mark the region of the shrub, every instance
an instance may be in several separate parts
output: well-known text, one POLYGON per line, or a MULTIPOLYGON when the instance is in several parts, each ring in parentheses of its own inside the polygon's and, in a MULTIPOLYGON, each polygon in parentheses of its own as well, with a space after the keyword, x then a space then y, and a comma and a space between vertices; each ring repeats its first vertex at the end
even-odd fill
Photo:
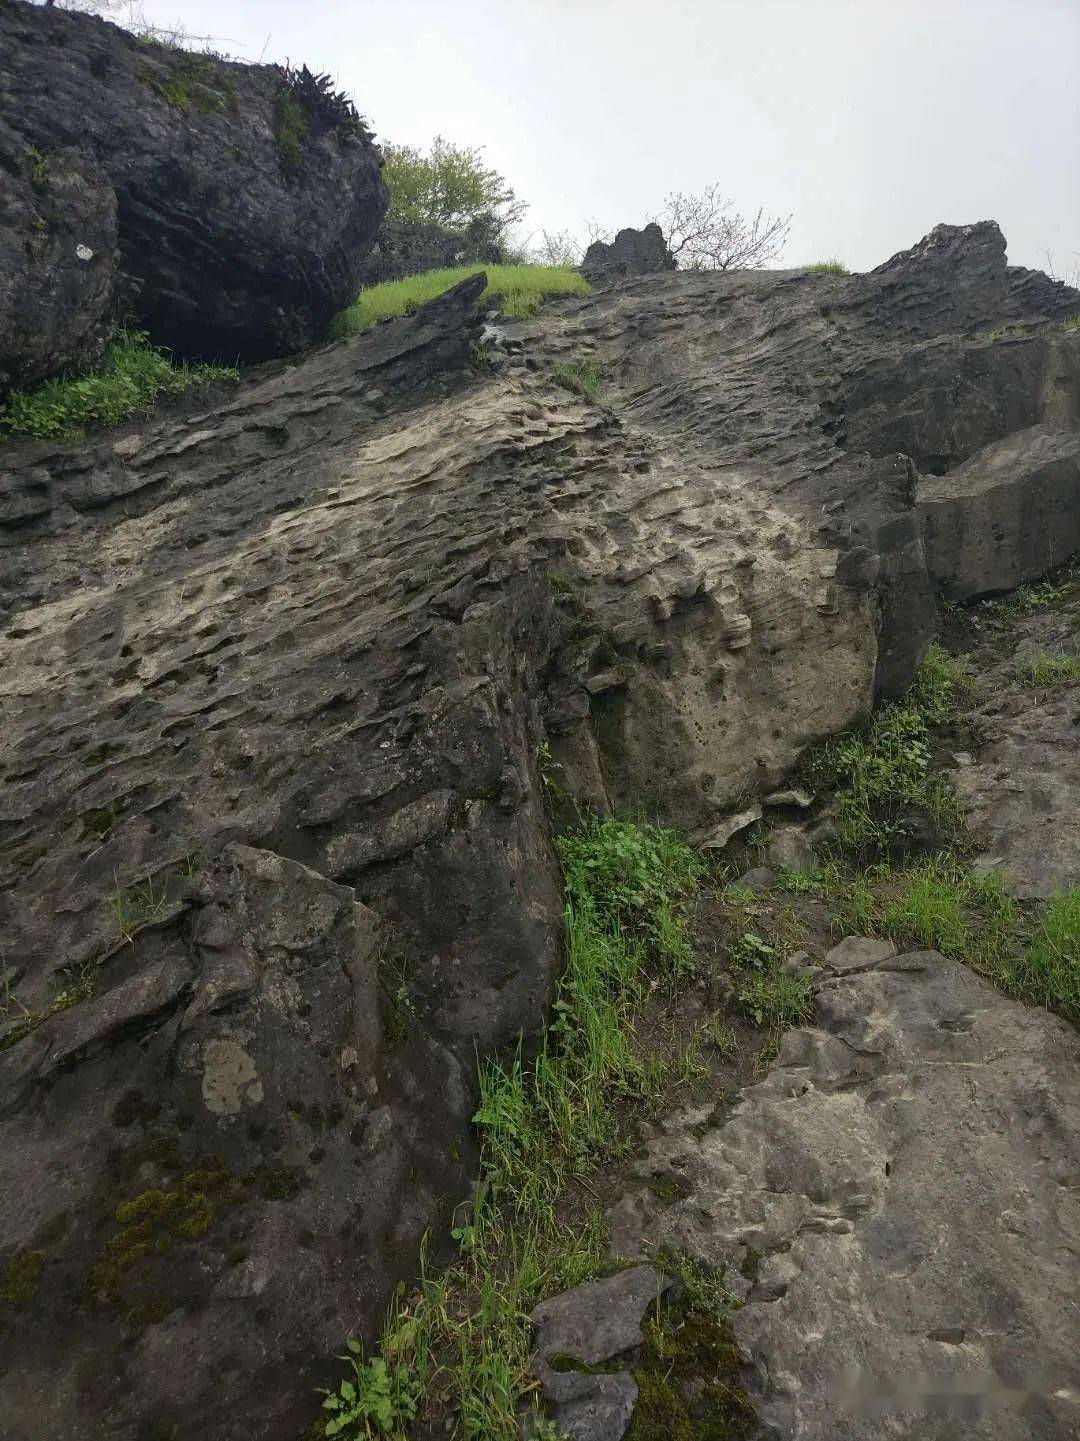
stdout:
POLYGON ((77 440, 90 428, 117 424, 138 413, 148 411, 160 395, 179 395, 194 385, 239 379, 237 369, 205 364, 174 364, 166 353, 150 344, 145 333, 123 329, 113 334, 99 369, 80 376, 55 378, 30 391, 12 391, 0 408, 0 438, 6 433, 27 435, 39 439, 66 442, 77 440))

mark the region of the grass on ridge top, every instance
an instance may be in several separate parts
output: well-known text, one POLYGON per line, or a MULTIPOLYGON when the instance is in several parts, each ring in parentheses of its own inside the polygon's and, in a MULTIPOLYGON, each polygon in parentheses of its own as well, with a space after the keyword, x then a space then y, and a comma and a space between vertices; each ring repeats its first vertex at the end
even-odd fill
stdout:
POLYGON ((486 265, 477 263, 453 268, 435 270, 370 287, 361 292, 356 301, 335 319, 331 333, 338 337, 358 334, 379 321, 409 313, 474 274, 486 271, 488 282, 482 300, 499 301, 504 314, 520 318, 535 314, 543 298, 552 295, 589 293, 589 283, 577 272, 568 268, 524 265, 486 265))

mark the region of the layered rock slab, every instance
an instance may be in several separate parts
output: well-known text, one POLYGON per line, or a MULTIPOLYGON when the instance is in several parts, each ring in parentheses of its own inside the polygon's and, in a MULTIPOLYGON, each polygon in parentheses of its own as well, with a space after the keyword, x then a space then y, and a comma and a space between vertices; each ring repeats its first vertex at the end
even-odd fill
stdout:
POLYGON ((880 946, 860 955, 850 946, 817 989, 817 1025, 788 1033, 767 1079, 742 1091, 728 1118, 715 1128, 668 1122, 650 1142, 643 1169, 677 1174, 684 1197, 665 1209, 648 1190, 625 1198, 614 1210, 614 1244, 623 1255, 670 1246, 722 1267, 745 1297, 733 1327, 755 1369, 760 1412, 768 1434, 817 1441, 872 1441, 894 1428, 927 1441, 957 1437, 1067 1441, 1080 1421, 1080 1320, 1076 1284, 1080 1252, 1080 1037, 1065 1021, 1010 1001, 961 965, 929 951, 892 956, 880 946))

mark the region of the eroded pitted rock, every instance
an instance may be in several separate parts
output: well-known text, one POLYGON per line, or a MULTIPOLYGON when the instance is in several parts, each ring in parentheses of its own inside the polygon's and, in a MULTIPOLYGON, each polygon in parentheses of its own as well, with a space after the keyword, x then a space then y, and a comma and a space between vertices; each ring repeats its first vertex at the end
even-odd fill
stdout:
POLYGON ((893 956, 889 945, 851 942, 830 958, 835 973, 817 984, 818 1025, 788 1033, 767 1080, 743 1090, 731 1114, 717 1128, 662 1126, 648 1146, 642 1176, 662 1170, 680 1177, 679 1196, 665 1208, 648 1189, 628 1197, 614 1209, 613 1243, 627 1257, 673 1246, 725 1272, 745 1298, 732 1327, 758 1372, 757 1401, 770 1435, 818 1441, 873 1441, 900 1422, 910 1435, 941 1441, 961 1434, 1005 1441, 1065 1441, 1074 1434, 1080 1397, 1074 1281, 1080 1220, 1075 1183, 1080 1154, 1080 1044, 1075 1029, 1052 1015, 1010 1001, 958 963, 931 952, 893 956))

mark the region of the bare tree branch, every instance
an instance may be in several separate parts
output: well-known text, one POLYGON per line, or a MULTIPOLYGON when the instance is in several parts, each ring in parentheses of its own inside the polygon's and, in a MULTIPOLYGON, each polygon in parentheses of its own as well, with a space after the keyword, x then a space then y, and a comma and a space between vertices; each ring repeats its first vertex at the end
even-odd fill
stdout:
POLYGON ((788 237, 792 217, 768 216, 762 207, 750 220, 734 209, 734 201, 724 196, 717 184, 696 193, 673 192, 666 197, 663 210, 648 219, 659 224, 679 268, 724 270, 761 268, 781 254, 788 237))

